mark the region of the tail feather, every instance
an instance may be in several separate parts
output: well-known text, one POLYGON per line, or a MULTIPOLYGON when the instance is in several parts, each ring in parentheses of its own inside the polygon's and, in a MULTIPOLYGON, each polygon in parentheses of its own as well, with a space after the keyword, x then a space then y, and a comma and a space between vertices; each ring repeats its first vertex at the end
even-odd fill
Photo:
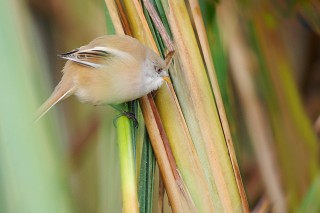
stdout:
POLYGON ((35 122, 36 122, 40 119, 56 104, 60 101, 70 96, 74 91, 74 86, 71 86, 63 87, 60 85, 59 84, 52 94, 39 108, 36 113, 35 118, 35 122))

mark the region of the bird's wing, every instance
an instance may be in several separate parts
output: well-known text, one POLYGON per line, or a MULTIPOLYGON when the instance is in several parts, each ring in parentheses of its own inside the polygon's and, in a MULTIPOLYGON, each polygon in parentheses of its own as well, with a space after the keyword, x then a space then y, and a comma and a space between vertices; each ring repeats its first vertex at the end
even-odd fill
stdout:
POLYGON ((125 60, 131 59, 133 58, 130 54, 120 50, 114 48, 102 46, 96 46, 92 48, 86 48, 82 47, 63 54, 58 55, 62 58, 67 59, 69 60, 91 68, 99 68, 104 66, 114 57, 121 58, 125 60))

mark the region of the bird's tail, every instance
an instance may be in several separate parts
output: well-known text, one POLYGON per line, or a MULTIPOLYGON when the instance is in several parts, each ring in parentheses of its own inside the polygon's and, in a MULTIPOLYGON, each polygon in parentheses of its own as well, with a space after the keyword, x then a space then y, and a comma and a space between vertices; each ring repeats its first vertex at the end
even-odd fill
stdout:
POLYGON ((44 116, 55 104, 64 99, 70 96, 74 91, 74 86, 71 84, 66 85, 62 85, 61 82, 57 86, 52 94, 38 109, 35 115, 35 122, 36 122, 44 116))

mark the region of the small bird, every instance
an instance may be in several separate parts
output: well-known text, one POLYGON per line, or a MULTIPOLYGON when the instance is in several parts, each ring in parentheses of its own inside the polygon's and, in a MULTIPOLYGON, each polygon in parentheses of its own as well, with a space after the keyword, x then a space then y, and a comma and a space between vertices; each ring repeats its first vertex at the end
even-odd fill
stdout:
POLYGON ((63 76, 60 82, 56 87, 49 99, 39 108, 36 114, 37 121, 52 107, 60 101, 72 95, 76 95, 81 102, 86 102, 95 105, 108 104, 112 106, 137 99, 157 89, 163 84, 165 76, 168 76, 168 68, 169 64, 159 56, 152 50, 142 44, 136 39, 129 36, 107 35, 95 39, 88 44, 72 51, 59 55, 61 57, 68 60, 62 70, 63 76))

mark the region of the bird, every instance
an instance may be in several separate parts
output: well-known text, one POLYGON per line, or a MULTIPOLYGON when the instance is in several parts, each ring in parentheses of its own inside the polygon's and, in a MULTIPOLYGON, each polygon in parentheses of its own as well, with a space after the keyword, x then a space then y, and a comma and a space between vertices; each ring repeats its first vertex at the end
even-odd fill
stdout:
POLYGON ((69 52, 58 55, 67 61, 62 71, 63 75, 60 81, 49 98, 40 106, 36 113, 36 121, 42 117, 56 104, 62 100, 74 95, 82 102, 94 105, 110 105, 117 109, 116 105, 137 99, 157 89, 163 84, 164 80, 168 75, 168 68, 170 63, 163 59, 156 53, 133 37, 126 35, 104 35, 93 40, 88 44, 69 52))

